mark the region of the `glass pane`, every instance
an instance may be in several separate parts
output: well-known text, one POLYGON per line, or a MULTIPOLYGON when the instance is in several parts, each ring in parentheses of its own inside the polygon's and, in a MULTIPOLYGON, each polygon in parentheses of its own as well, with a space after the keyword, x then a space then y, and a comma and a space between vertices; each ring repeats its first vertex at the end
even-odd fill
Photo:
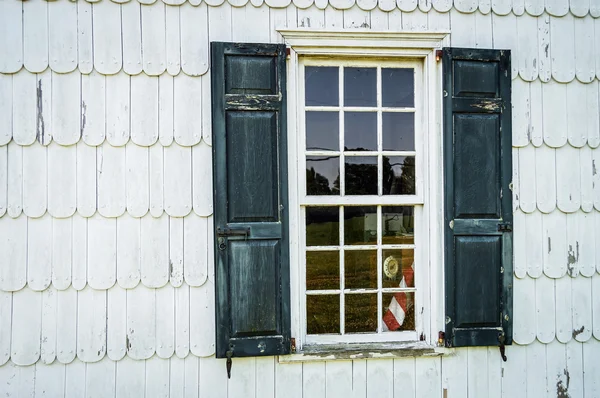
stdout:
POLYGON ((376 96, 376 81, 377 75, 376 68, 344 68, 344 106, 370 106, 374 107, 377 105, 376 96))
POLYGON ((312 112, 306 112, 306 150, 328 150, 339 151, 339 112, 312 112))
POLYGON ((385 107, 414 107, 414 69, 402 68, 382 68, 382 105, 385 107))
POLYGON ((344 253, 345 289, 356 289, 377 288, 377 254, 376 250, 346 250, 344 253))
POLYGON ((384 206, 382 209, 382 230, 383 234, 382 239, 382 244, 414 244, 414 207, 410 206, 384 206))
POLYGON ((362 207, 354 206, 346 206, 344 209, 344 245, 359 245, 376 244, 377 236, 377 210, 375 206, 362 207))
POLYGON ((339 251, 326 251, 310 252, 306 252, 306 290, 315 290, 338 289, 340 288, 339 272, 339 251))
POLYGON ((339 156, 306 156, 307 195, 339 195, 339 156))
POLYGON ((377 114, 373 112, 346 112, 344 115, 345 119, 344 126, 344 149, 350 151, 365 151, 369 150, 373 151, 377 150, 377 114))
POLYGON ((377 164, 377 156, 347 156, 345 159, 345 195, 377 195, 378 191, 377 186, 378 177, 377 164))
POLYGON ((382 252, 383 282, 382 286, 385 288, 414 287, 414 249, 383 249, 382 252))
POLYGON ((377 331, 377 315, 378 311, 377 306, 377 294, 351 294, 349 295, 345 295, 345 333, 355 333, 368 332, 373 333, 377 331))
POLYGON ((307 333, 310 334, 340 333, 340 319, 339 314, 340 310, 339 295, 306 295, 307 315, 307 333))
POLYGON ((335 246, 339 245, 339 207, 306 207, 306 246, 335 246))
POLYGON ((414 292, 401 293, 386 293, 382 294, 382 314, 383 318, 382 327, 383 331, 398 331, 415 330, 414 297, 414 292))
POLYGON ((305 69, 305 102, 306 106, 339 106, 339 67, 323 67, 307 66, 305 69))
POLYGON ((414 113, 396 113, 386 112, 382 114, 382 144, 383 150, 394 151, 415 151, 414 134, 414 113))
POLYGON ((383 156, 383 195, 406 195, 415 194, 415 158, 411 156, 410 157, 396 156, 383 156))

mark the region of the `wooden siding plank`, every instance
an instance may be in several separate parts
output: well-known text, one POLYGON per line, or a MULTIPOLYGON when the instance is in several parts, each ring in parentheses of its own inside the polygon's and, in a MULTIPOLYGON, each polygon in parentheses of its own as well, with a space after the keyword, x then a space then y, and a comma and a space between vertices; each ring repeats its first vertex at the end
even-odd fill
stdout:
POLYGON ((48 7, 49 45, 49 64, 52 70, 57 73, 67 73, 72 71, 77 67, 78 55, 77 30, 78 12, 77 3, 71 2, 64 3, 62 2, 48 7))
POLYGON ((555 291, 556 299, 555 303, 556 317, 555 315, 556 323, 556 339, 562 343, 567 343, 572 339, 573 333, 572 301, 571 281, 571 277, 564 277, 555 280, 555 291))
MULTIPOLYGON (((76 147, 72 146, 68 147, 53 143, 48 146, 48 212, 53 216, 59 218, 70 217, 75 213, 77 206, 77 187, 75 182, 77 181, 77 152, 76 147)), ((96 192, 94 190, 88 194, 92 195, 96 192)), ((90 186, 84 183, 84 187, 90 186)))
POLYGON ((593 335, 596 340, 600 340, 600 275, 595 274, 591 277, 591 281, 592 287, 591 286, 592 294, 592 317, 593 323, 592 327, 593 335))
POLYGON ((126 322, 127 322, 126 309, 126 290, 120 286, 116 285, 107 290, 107 354, 110 359, 116 361, 120 361, 125 357, 127 350, 127 337, 126 333, 127 329, 126 322))
POLYGON ((555 149, 543 146, 536 149, 535 161, 536 165, 536 191, 537 205, 538 209, 544 213, 551 213, 556 207, 556 169, 555 167, 556 159, 555 149))
POLYGON ((449 13, 452 26, 451 45, 454 47, 461 47, 470 48, 475 47, 475 36, 473 33, 473 27, 475 24, 475 18, 474 14, 470 14, 462 13, 453 8, 449 13))
POLYGON ((177 145, 173 145, 164 148, 164 204, 165 210, 170 216, 181 217, 188 215, 192 209, 192 175, 191 148, 177 145))
POLYGON ((441 387, 441 359, 438 357, 415 357, 416 367, 416 398, 431 398, 440 397, 441 387))
POLYGON ((585 342, 589 340, 592 335, 593 330, 592 307, 592 284, 591 278, 585 278, 581 277, 571 279, 572 285, 572 335, 575 340, 579 342, 585 342))
POLYGON ((144 285, 139 285, 134 289, 127 290, 127 328, 128 356, 137 360, 150 358, 155 353, 156 339, 156 304, 155 289, 146 288, 144 285))
POLYGON ((227 380, 227 375, 225 371, 225 359, 216 359, 213 357, 208 358, 199 358, 200 368, 200 377, 203 381, 199 387, 201 397, 208 397, 223 398, 227 397, 227 389, 228 385, 227 380))
POLYGON ((407 398, 415 398, 416 391, 415 376, 415 359, 412 358, 393 359, 393 376, 394 398, 398 398, 402 397, 407 398))
POLYGON ((52 165, 47 164, 47 148, 36 142, 23 151, 23 211, 28 217, 40 217, 46 212, 47 202, 47 168, 52 165))
POLYGON ((527 396, 535 397, 537 395, 546 390, 546 369, 545 365, 546 361, 546 345, 539 342, 534 342, 534 343, 521 348, 526 350, 526 367, 527 371, 526 390, 527 396))
MULTIPOLYGON (((207 72, 208 68, 208 49, 209 45, 208 38, 208 15, 206 3, 194 8, 189 3, 185 3, 180 6, 181 63, 182 70, 189 76, 199 76, 207 72)), ((252 22, 257 23, 257 21, 252 22)))
POLYGON ((487 347, 488 361, 487 367, 488 367, 487 381, 488 387, 487 398, 501 398, 502 394, 502 367, 504 363, 502 359, 499 354, 499 348, 492 346, 487 347))
MULTIPOLYGON (((324 10, 325 12, 325 21, 327 29, 343 29, 343 12, 341 13, 336 9, 332 7, 329 7, 324 10)), ((393 1, 393 8, 395 12, 400 13, 400 11, 396 9, 396 3, 397 2, 393 1)), ((388 15, 388 20, 390 25, 394 26, 390 17, 392 14, 388 15)), ((396 26, 401 26, 401 21, 397 21, 399 22, 396 26)), ((293 21, 293 24, 296 25, 296 21, 293 21)), ((389 7, 392 7, 391 3, 389 7)), ((383 0, 381 1, 387 1, 383 0)))
MULTIPOLYGON (((48 65, 48 4, 43 2, 27 2, 22 4, 23 43, 23 64, 28 71, 38 73, 44 71, 48 65)), ((14 37, 16 32, 13 31, 9 33, 11 37, 14 37)), ((18 56, 18 51, 16 55, 8 53, 11 57, 18 56)))
POLYGON ((525 0, 525 9, 527 13, 533 16, 537 16, 541 15, 544 11, 545 7, 544 6, 544 1, 542 0, 525 0))
POLYGON ((81 107, 81 132, 83 141, 87 144, 93 146, 97 146, 104 142, 106 134, 106 100, 105 96, 106 92, 106 85, 105 76, 95 71, 88 75, 82 75, 81 88, 81 94, 82 98, 81 107))
POLYGON ((545 0, 545 4, 546 10, 550 15, 557 17, 561 17, 567 14, 569 10, 569 0, 545 0))
MULTIPOLYGON (((426 31, 428 27, 428 22, 427 13, 422 11, 418 9, 408 13, 403 14, 402 22, 402 26, 403 30, 412 31, 426 31)), ((371 29, 375 29, 373 22, 373 13, 371 13, 371 29)), ((489 36, 491 40, 491 21, 490 19, 489 30, 489 36)), ((479 24, 476 28, 480 28, 479 24)), ((387 31, 387 27, 383 29, 387 31)), ((481 36, 485 36, 483 33, 481 36)))
POLYGON ((41 318, 42 304, 42 293, 34 291, 30 289, 24 289, 13 293, 11 355, 11 361, 20 366, 26 366, 35 363, 40 357, 41 318))
MULTIPOLYGON (((538 78, 538 23, 537 18, 526 15, 521 15, 517 20, 517 27, 519 39, 517 43, 517 50, 519 54, 518 64, 519 74, 521 78, 527 81, 532 81, 538 78)), ((513 94, 513 105, 516 98, 513 94)), ((514 124, 513 126, 513 133, 514 131, 514 124)))
MULTIPOLYGON (((269 18, 269 11, 267 7, 256 8, 249 5, 243 8, 232 8, 232 26, 236 27, 232 31, 232 37, 233 41, 237 41, 255 43, 268 43, 270 39, 269 18)), ((306 1, 303 0, 303 6, 301 7, 294 2, 299 8, 308 8, 313 2, 312 0, 306 1)))
POLYGON ((514 240, 513 247, 514 257, 516 260, 514 263, 514 273, 517 278, 524 278, 527 274, 527 239, 526 241, 527 233, 525 214, 517 209, 514 214, 514 240))
POLYGON ((198 144, 202 136, 201 125, 201 120, 202 98, 202 80, 197 77, 191 77, 184 74, 180 74, 174 78, 174 136, 175 140, 179 145, 186 146, 190 146, 198 144))
POLYGON ((595 248, 596 243, 600 238, 600 231, 596 231, 594 227, 594 215, 581 212, 579 212, 575 215, 578 220, 578 239, 575 244, 575 250, 578 262, 580 274, 586 277, 590 277, 594 274, 596 261, 595 248))
POLYGON ((13 218, 17 217, 22 214, 23 194, 23 188, 22 184, 23 174, 23 160, 22 147, 13 140, 7 146, 7 166, 8 173, 7 186, 7 211, 9 216, 13 218))
POLYGON ((514 332, 513 336, 516 343, 522 345, 532 344, 536 337, 536 311, 535 280, 528 277, 522 279, 514 278, 514 294, 513 298, 514 306, 513 318, 514 332))
POLYGON ((76 147, 76 192, 77 210, 80 215, 86 217, 93 215, 96 211, 96 167, 97 161, 96 156, 96 148, 89 146, 82 142, 79 142, 76 147))
POLYGON ((166 5, 159 3, 151 7, 141 7, 142 35, 142 46, 143 64, 144 72, 148 75, 153 76, 157 76, 163 73, 166 69, 166 13, 165 11, 166 5))
POLYGON ((94 68, 101 73, 105 75, 111 75, 120 71, 122 67, 122 51, 121 10, 121 6, 112 2, 106 2, 102 1, 95 4, 93 8, 94 57, 94 68))
MULTIPOLYGON (((202 139, 207 145, 212 146, 212 117, 211 113, 212 109, 212 104, 208 104, 205 100, 203 103, 201 115, 202 119, 202 139)), ((202 78, 202 98, 211 98, 211 80, 209 75, 205 74, 202 78)))
POLYGON ((583 147, 587 141, 587 116, 586 112, 587 108, 586 99, 586 85, 574 80, 566 86, 567 90, 567 96, 566 100, 567 106, 567 116, 568 141, 571 146, 578 148, 583 147))
MULTIPOLYGON (((208 17, 211 22, 209 25, 209 41, 232 41, 232 26, 231 5, 226 2, 224 4, 218 7, 208 7, 208 17)), ((271 16, 275 10, 271 9, 271 16)))
POLYGON ((562 344, 557 341, 554 341, 546 345, 546 370, 547 374, 546 383, 546 390, 548 394, 556 395, 558 396, 562 393, 566 392, 568 388, 566 365, 566 345, 562 344))
POLYGON ((0 145, 4 146, 4 145, 8 144, 12 137, 13 127, 12 129, 13 122, 13 118, 12 114, 13 110, 13 75, 0 74, 0 145))
POLYGON ((36 140, 43 145, 47 145, 51 143, 52 139, 52 133, 51 129, 52 123, 52 72, 48 67, 44 72, 37 74, 37 109, 36 132, 36 140))
POLYGON ((122 20, 122 28, 123 68, 124 72, 130 75, 137 75, 143 70, 142 59, 142 43, 141 20, 141 7, 139 3, 135 1, 131 1, 121 4, 122 20))
POLYGON ((41 396, 58 397, 64 397, 65 393, 65 383, 66 365, 56 362, 51 365, 38 362, 35 366, 34 388, 37 394, 41 396))
POLYGON ((276 360, 275 367, 275 398, 302 398, 302 364, 279 364, 276 360))
POLYGON ((172 144, 174 137, 174 86, 173 77, 167 74, 162 74, 158 80, 159 93, 158 102, 159 106, 158 113, 158 126, 159 140, 161 145, 168 146, 172 144))
POLYGON ((12 134, 14 142, 20 145, 30 145, 35 141, 36 137, 37 106, 36 77, 37 75, 25 71, 13 75, 12 94, 13 98, 12 103, 12 121, 13 129, 12 134))
POLYGON ((48 213, 42 217, 38 218, 29 218, 28 223, 27 260, 27 282, 29 288, 37 291, 41 291, 47 288, 51 282, 51 267, 52 233, 52 218, 48 213))
POLYGON ((142 146, 148 146, 152 145, 157 141, 159 133, 159 82, 157 77, 150 77, 143 74, 131 77, 131 140, 136 144, 142 146))
POLYGON ((318 29, 323 29, 325 26, 325 15, 323 10, 318 8, 314 5, 310 7, 305 9, 298 9, 298 26, 300 27, 318 29))
MULTIPOLYGON (((256 389, 256 396, 263 398, 274 398, 275 391, 273 387, 275 384, 275 369, 274 369, 276 357, 256 357, 256 383, 255 381, 256 389)), ((323 366, 323 377, 325 377, 325 369, 323 366)))
POLYGON ((442 359, 442 387, 447 396, 446 398, 459 398, 468 396, 467 383, 467 372, 464 370, 468 369, 467 358, 467 348, 457 348, 452 356, 444 356, 442 359))
POLYGON ((560 212, 553 212, 542 217, 543 233, 543 247, 544 273, 551 278, 561 278, 567 271, 567 263, 566 226, 566 215, 560 212))
POLYGON ((92 21, 93 17, 92 4, 85 2, 77 2, 77 49, 79 70, 81 73, 88 74, 93 70, 93 25, 92 21))
MULTIPOLYGON (((185 379, 185 373, 184 360, 181 359, 175 356, 174 356, 169 359, 170 367, 170 386, 169 397, 184 397, 185 391, 184 387, 185 379)), ((211 380, 205 380, 199 385, 205 384, 209 384, 211 380)))
POLYGON ((572 14, 578 17, 584 17, 587 15, 590 10, 590 3, 589 1, 581 0, 570 0, 570 10, 572 14))
POLYGON ((200 363, 199 358, 192 356, 187 356, 184 361, 184 392, 186 397, 194 398, 199 397, 199 385, 202 383, 199 383, 200 363))
POLYGON ((124 398, 135 397, 145 390, 145 381, 146 377, 145 370, 146 365, 145 361, 134 360, 128 357, 125 357, 116 363, 117 368, 116 379, 116 398, 124 398))
POLYGON ((330 361, 326 363, 325 373, 326 381, 326 396, 329 398, 345 398, 353 396, 352 393, 353 386, 352 377, 352 371, 353 365, 352 361, 330 361))
POLYGON ((492 9, 494 12, 494 14, 501 15, 505 15, 509 14, 512 10, 512 1, 510 0, 493 0, 492 3, 492 9))
POLYGON ((81 361, 88 362, 96 362, 100 360, 104 357, 106 350, 107 333, 106 329, 107 307, 107 292, 103 290, 96 290, 90 287, 87 287, 78 292, 77 321, 77 356, 81 361))
MULTIPOLYGON (((387 31, 389 28, 389 23, 388 12, 383 11, 378 8, 374 8, 371 12, 371 29, 378 31, 387 31)), ((427 13, 419 13, 424 15, 425 21, 425 27, 428 23, 427 13)), ((430 2, 426 1, 430 8, 431 7, 430 2)), ((374 1, 375 7, 376 7, 378 2, 374 1)), ((421 3, 425 3, 421 0, 419 7, 421 7, 421 3)))
MULTIPOLYGON (((0 218, 6 214, 8 202, 7 198, 8 182, 8 145, 0 146, 0 218)), ((0 107, 2 106, 0 103, 0 107)))
POLYGON ((575 23, 571 14, 567 14, 563 17, 559 18, 550 17, 550 34, 551 38, 550 42, 552 58, 552 77, 557 81, 561 83, 567 83, 572 81, 575 77, 575 34, 574 27, 575 23))
MULTIPOLYGON (((593 81, 595 77, 595 63, 593 51, 590 51, 590 46, 594 41, 594 20, 591 18, 583 18, 575 20, 574 24, 575 70, 577 79, 585 84, 593 81)), ((583 5, 585 3, 580 0, 572 0, 577 2, 583 5)), ((589 6, 588 2, 585 6, 589 6)), ((573 14, 580 17, 575 13, 573 14)))
POLYGON ((53 73, 52 78, 52 112, 51 129, 53 138, 55 142, 61 145, 72 145, 78 142, 81 136, 81 126, 80 122, 81 110, 80 104, 81 94, 81 73, 71 73, 65 74, 53 73))
POLYGON ((87 219, 77 214, 72 217, 73 226, 72 243, 72 286, 77 290, 81 290, 86 286, 87 280, 87 219))
MULTIPOLYGON (((0 330, 0 373, 1 375, 3 367, 4 369, 11 365, 4 366, 10 358, 11 350, 12 313, 12 293, 3 291, 0 291, 0 317, 3 321, 3 326, 0 330)), ((9 378, 4 378, 0 375, 0 387, 9 378)), ((6 386, 2 387, 6 389, 6 386)))
POLYGON ((598 90, 598 81, 593 81, 585 86, 586 88, 586 104, 587 110, 586 114, 587 140, 588 145, 592 148, 597 148, 600 144, 600 110, 598 90))
POLYGON ((518 41, 517 36, 517 17, 512 13, 505 16, 495 16, 492 18, 493 24, 493 45, 495 49, 507 49, 511 50, 511 73, 512 79, 516 78, 519 71, 520 55, 517 49, 517 45, 518 41))
POLYGON ((478 7, 480 12, 484 14, 489 14, 492 8, 491 0, 479 0, 479 5, 478 7))
POLYGON ((556 174, 557 180, 557 205, 560 210, 566 213, 572 213, 576 211, 580 208, 581 200, 581 187, 580 168, 579 149, 575 148, 570 145, 566 145, 556 150, 556 170, 559 170, 556 174))
POLYGON ((0 366, 0 387, 5 394, 9 397, 18 396, 17 390, 19 377, 19 369, 27 369, 18 366, 11 362, 9 362, 4 366, 0 366))
POLYGON ((126 190, 127 212, 134 217, 142 217, 148 213, 150 204, 149 191, 149 155, 148 148, 137 145, 130 141, 125 147, 126 169, 126 190))
POLYGON ((167 284, 166 286, 156 290, 156 317, 157 321, 156 326, 156 353, 160 358, 167 359, 174 355, 175 344, 175 326, 174 322, 175 316, 174 312, 175 312, 174 290, 172 286, 167 284))
POLYGON ((56 328, 57 332, 56 343, 56 357, 59 362, 67 364, 72 362, 76 358, 77 340, 77 291, 72 288, 57 292, 57 323, 56 328))
POLYGON ((52 363, 56 359, 57 329, 58 291, 52 286, 48 286, 50 287, 42 292, 42 310, 41 315, 42 319, 41 334, 41 348, 40 355, 41 363, 48 365, 52 363))
POLYGON ((600 342, 592 339, 591 341, 587 343, 583 353, 584 382, 584 391, 586 397, 592 396, 592 397, 600 395, 600 363, 597 359, 600 355, 600 342))
POLYGON ((352 389, 354 397, 361 397, 367 395, 367 360, 362 359, 360 360, 353 360, 352 365, 352 389))
POLYGON ((126 172, 125 147, 114 147, 105 143, 97 149, 97 192, 98 212, 105 217, 117 217, 124 213, 126 206, 126 172))
POLYGON ((17 291, 23 288, 27 281, 27 238, 28 220, 26 216, 16 218, 3 217, 3 228, 0 228, 0 256, 2 264, 11 264, 11 267, 4 266, 0 267, 0 290, 7 291, 17 291))
POLYGON ((256 378, 255 374, 256 370, 256 357, 250 357, 246 358, 235 358, 236 371, 235 376, 228 380, 228 397, 235 397, 242 396, 247 397, 256 397, 255 393, 256 385, 256 378))
POLYGON ((567 245, 567 274, 572 277, 578 277, 580 270, 579 262, 580 252, 579 242, 581 238, 579 234, 580 228, 579 223, 580 219, 577 217, 577 213, 573 213, 566 216, 567 223, 566 227, 567 245))
POLYGON ((184 219, 182 218, 170 217, 170 229, 169 236, 170 242, 169 246, 170 274, 170 282, 172 286, 179 287, 183 283, 184 275, 183 276, 184 270, 184 240, 183 229, 184 219))
POLYGON ((532 144, 536 147, 540 147, 543 143, 543 112, 542 89, 542 84, 538 79, 530 83, 530 101, 531 111, 529 123, 529 138, 532 144))
POLYGON ((550 39, 550 17, 546 14, 545 14, 538 18, 538 47, 539 77, 542 82, 546 82, 550 81, 552 74, 551 56, 550 39))
POLYGON ((471 13, 477 10, 478 5, 478 1, 476 0, 455 0, 454 3, 454 8, 455 8, 462 13, 471 13))
POLYGON ((149 184, 150 204, 150 212, 152 216, 157 217, 163 213, 164 205, 164 196, 163 198, 164 188, 163 184, 164 170, 163 147, 160 145, 155 145, 149 148, 149 164, 150 180, 149 184))
POLYGON ((468 365, 467 369, 468 377, 467 375, 468 382, 467 386, 469 395, 476 396, 487 396, 489 388, 488 383, 488 353, 486 347, 467 347, 467 359, 468 365))
POLYGON ((529 144, 531 131, 530 130, 531 126, 530 122, 531 114, 529 90, 530 92, 530 84, 521 79, 516 79, 512 81, 512 115, 513 121, 512 134, 512 147, 525 147, 529 144))
POLYGON ((175 290, 175 353, 180 358, 186 358, 189 352, 190 334, 190 298, 189 285, 185 284, 175 290))
POLYGON ((184 218, 184 273, 185 281, 191 286, 200 286, 206 281, 207 277, 208 262, 206 246, 207 240, 207 219, 204 217, 200 217, 194 214, 191 214, 184 218))
POLYGON ((140 240, 140 219, 132 217, 127 213, 117 219, 117 280, 120 286, 128 289, 133 288, 138 285, 141 277, 140 270, 140 250, 141 245, 140 240))
POLYGON ((117 221, 113 218, 106 218, 97 214, 88 219, 88 262, 87 279, 89 286, 95 289, 108 289, 115 283, 116 277, 117 228, 116 230, 117 221))
POLYGON ((555 281, 545 276, 536 279, 536 288, 535 292, 536 296, 536 311, 537 337, 540 342, 544 343, 548 343, 554 340, 555 336, 555 305, 554 282, 555 281))
POLYGON ((181 67, 181 53, 180 49, 181 45, 180 38, 180 7, 166 7, 165 14, 165 43, 166 67, 168 74, 173 76, 179 74, 181 67))
POLYGON ((169 361, 155 356, 154 356, 145 361, 146 368, 145 381, 146 381, 145 388, 146 393, 158 397, 169 397, 170 384, 169 381, 169 361))
POLYGON ((559 148, 563 146, 567 143, 567 133, 568 129, 567 120, 567 86, 553 81, 543 85, 543 112, 544 134, 544 140, 547 145, 554 148, 559 148))
POLYGON ((325 368, 325 362, 306 362, 302 364, 302 371, 303 397, 326 398, 325 368))
MULTIPOLYGON (((596 210, 600 211, 600 148, 595 148, 592 152, 592 180, 593 188, 594 206, 596 210)), ((10 181, 9 179, 9 216, 10 214, 10 181)), ((9 146, 9 172, 10 170, 10 144, 9 146)), ((596 257, 600 258, 599 251, 597 251, 596 257)), ((600 273, 600 266, 598 269, 600 273)))
POLYGON ((95 363, 88 363, 86 366, 86 398, 96 398, 111 397, 115 396, 116 390, 116 362, 106 359, 105 359, 95 363))
POLYGON ((215 334, 215 320, 214 316, 215 310, 215 292, 213 282, 209 281, 198 288, 190 287, 190 314, 194 314, 190 318, 190 349, 193 355, 205 357, 215 354, 215 348, 214 338, 215 334))
POLYGON ((2 57, 0 61, 0 73, 14 73, 20 70, 23 64, 23 19, 22 15, 23 9, 23 5, 12 2, 3 2, 0 6, 0 26, 3 28, 0 31, 0 53, 2 57))
POLYGON ((140 254, 141 274, 141 281, 145 286, 155 288, 164 286, 168 282, 169 276, 169 218, 165 213, 161 217, 155 218, 150 215, 147 215, 141 219, 141 250, 140 254))
POLYGON ((439 12, 444 13, 450 10, 452 7, 453 2, 450 0, 432 0, 432 4, 433 8, 439 12))
POLYGON ((502 396, 504 398, 523 396, 526 389, 527 373, 523 371, 523 366, 526 362, 526 352, 525 347, 516 345, 514 345, 506 348, 506 354, 509 359, 509 361, 502 363, 502 396))
POLYGON ((106 81, 106 136, 108 143, 114 146, 122 146, 126 144, 129 139, 130 125, 130 77, 126 74, 122 72, 110 77, 106 81))

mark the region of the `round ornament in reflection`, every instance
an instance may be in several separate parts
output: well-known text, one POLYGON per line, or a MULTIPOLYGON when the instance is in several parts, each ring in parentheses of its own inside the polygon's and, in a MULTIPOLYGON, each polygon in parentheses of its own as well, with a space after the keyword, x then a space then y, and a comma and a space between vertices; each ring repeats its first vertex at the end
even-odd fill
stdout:
POLYGON ((397 259, 393 256, 388 256, 385 260, 383 266, 385 275, 389 278, 391 279, 395 278, 398 272, 399 268, 399 264, 397 259))

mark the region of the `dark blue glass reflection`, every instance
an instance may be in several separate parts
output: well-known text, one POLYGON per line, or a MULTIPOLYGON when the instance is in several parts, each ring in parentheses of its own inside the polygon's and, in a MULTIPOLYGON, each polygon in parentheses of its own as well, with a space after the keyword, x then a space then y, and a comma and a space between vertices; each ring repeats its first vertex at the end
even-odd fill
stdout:
POLYGON ((347 112, 343 115, 345 119, 344 124, 345 135, 344 133, 344 144, 345 150, 352 151, 373 151, 377 150, 377 114, 373 112, 347 112))
POLYGON ((369 106, 373 107, 377 105, 376 96, 376 85, 377 73, 376 68, 344 68, 344 106, 369 106))
POLYGON ((328 150, 339 151, 339 112, 312 112, 306 112, 306 150, 328 150))
POLYGON ((382 115, 382 142, 383 150, 394 151, 415 151, 414 134, 414 113, 396 113, 384 112, 382 115))
POLYGON ((400 68, 382 68, 382 106, 387 107, 414 107, 414 69, 400 68))
POLYGON ((307 66, 305 69, 305 106, 339 106, 339 67, 321 67, 307 66))

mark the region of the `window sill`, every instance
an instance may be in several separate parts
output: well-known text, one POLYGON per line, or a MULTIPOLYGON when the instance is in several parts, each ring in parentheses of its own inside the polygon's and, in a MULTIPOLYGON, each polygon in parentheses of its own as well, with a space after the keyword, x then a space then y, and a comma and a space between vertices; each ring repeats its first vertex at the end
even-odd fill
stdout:
POLYGON ((342 344, 324 344, 304 346, 302 351, 289 355, 279 356, 279 363, 288 363, 312 361, 348 360, 374 358, 392 358, 413 357, 449 355, 453 353, 454 349, 434 346, 420 341, 418 342, 384 343, 376 343, 366 344, 362 343, 342 344))

